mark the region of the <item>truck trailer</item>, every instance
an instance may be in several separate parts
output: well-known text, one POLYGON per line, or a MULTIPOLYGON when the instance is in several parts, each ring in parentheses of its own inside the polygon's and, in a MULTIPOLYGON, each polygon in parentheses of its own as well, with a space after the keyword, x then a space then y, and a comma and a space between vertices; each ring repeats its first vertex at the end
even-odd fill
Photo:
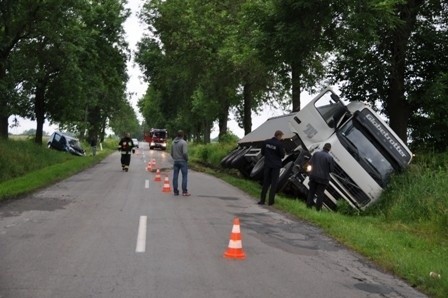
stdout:
POLYGON ((237 168, 245 177, 258 180, 262 180, 264 158, 261 154, 261 147, 266 139, 271 138, 277 129, 282 130, 285 134, 282 141, 286 149, 286 153, 280 173, 278 191, 292 190, 306 199, 309 179, 307 169, 307 162, 315 151, 322 150, 325 143, 330 143, 332 147, 330 154, 334 157, 335 169, 330 175, 330 184, 325 191, 324 206, 335 211, 343 200, 357 210, 364 210, 377 201, 388 183, 391 176, 404 170, 410 163, 412 159, 412 153, 406 145, 372 108, 367 103, 356 101, 345 104, 331 88, 327 87, 315 97, 302 109, 298 112, 271 118, 239 141, 238 146, 221 161, 221 165, 225 167, 237 168))

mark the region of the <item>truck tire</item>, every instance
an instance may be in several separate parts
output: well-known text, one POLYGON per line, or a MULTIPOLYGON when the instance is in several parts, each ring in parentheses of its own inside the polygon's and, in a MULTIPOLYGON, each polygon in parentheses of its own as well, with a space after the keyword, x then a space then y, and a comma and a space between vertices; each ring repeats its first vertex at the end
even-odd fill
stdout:
POLYGON ((294 161, 289 161, 289 162, 285 164, 285 166, 281 169, 277 186, 277 192, 278 192, 282 191, 289 181, 289 177, 291 176, 294 163, 294 161))
POLYGON ((241 152, 245 150, 245 148, 239 148, 232 154, 231 154, 225 163, 225 167, 227 168, 231 168, 232 166, 232 162, 241 152))
POLYGON ((250 177, 251 170, 251 166, 250 164, 246 164, 246 166, 238 168, 238 170, 244 178, 245 178, 249 179, 250 177))
POLYGON ((243 168, 247 165, 248 161, 246 159, 244 155, 252 148, 250 147, 249 147, 242 150, 232 159, 231 163, 231 167, 234 168, 238 169, 243 168))
POLYGON ((256 163, 253 168, 250 174, 250 178, 254 179, 255 180, 261 180, 263 179, 264 165, 264 161, 265 157, 263 155, 256 163))
POLYGON ((220 165, 225 168, 226 166, 227 168, 227 163, 230 158, 240 149, 238 148, 237 148, 233 150, 228 154, 220 161, 220 165))

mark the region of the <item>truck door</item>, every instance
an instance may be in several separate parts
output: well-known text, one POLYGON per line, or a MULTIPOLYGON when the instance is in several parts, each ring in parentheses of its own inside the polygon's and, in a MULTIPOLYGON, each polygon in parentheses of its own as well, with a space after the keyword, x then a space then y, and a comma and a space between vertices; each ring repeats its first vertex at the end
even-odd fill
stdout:
POLYGON ((295 114, 289 122, 290 129, 297 134, 307 148, 313 144, 325 141, 335 132, 336 128, 348 113, 348 110, 344 104, 334 92, 330 88, 326 88, 300 111, 295 114))

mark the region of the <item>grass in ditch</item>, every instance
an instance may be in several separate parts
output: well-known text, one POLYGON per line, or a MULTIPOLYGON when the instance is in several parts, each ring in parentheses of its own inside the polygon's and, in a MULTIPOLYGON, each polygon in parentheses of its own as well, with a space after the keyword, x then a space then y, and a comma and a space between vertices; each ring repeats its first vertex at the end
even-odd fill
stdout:
POLYGON ((104 150, 98 152, 95 157, 88 155, 84 157, 75 156, 68 153, 49 149, 44 145, 36 145, 31 139, 22 139, 18 140, 4 140, 0 141, 0 200, 15 198, 49 185, 55 182, 71 176, 97 163, 110 153, 115 143, 106 142, 104 150))

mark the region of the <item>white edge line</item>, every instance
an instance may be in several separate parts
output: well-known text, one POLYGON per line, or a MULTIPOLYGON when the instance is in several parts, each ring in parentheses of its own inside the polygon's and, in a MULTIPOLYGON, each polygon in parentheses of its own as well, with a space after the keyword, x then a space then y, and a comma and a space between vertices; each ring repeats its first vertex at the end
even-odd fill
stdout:
POLYGON ((146 246, 146 240, 147 220, 147 216, 140 216, 138 231, 136 247, 136 251, 137 253, 141 253, 145 252, 146 246))

